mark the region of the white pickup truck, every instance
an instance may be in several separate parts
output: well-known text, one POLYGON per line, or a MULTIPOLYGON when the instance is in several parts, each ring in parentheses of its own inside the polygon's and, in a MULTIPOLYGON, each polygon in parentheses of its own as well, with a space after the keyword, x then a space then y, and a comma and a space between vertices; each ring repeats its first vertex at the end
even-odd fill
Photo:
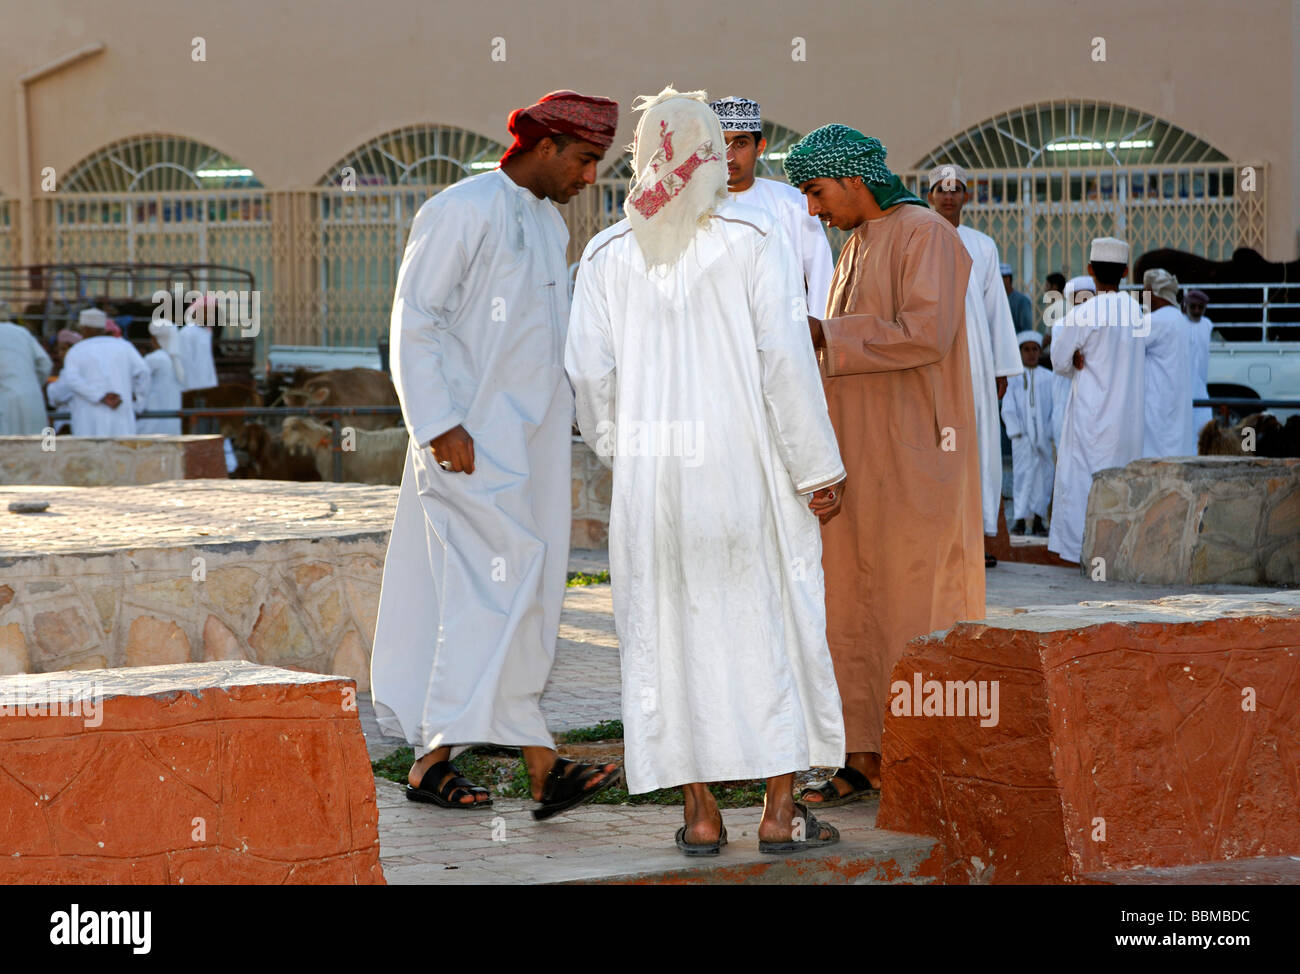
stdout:
MULTIPOLYGON (((1300 303, 1284 301, 1289 288, 1278 284, 1188 285, 1183 288, 1200 287, 1210 298, 1206 315, 1212 322, 1207 388, 1210 396, 1219 398, 1300 399, 1300 303)), ((1269 411, 1283 421, 1298 410, 1269 407, 1269 411)), ((1251 410, 1238 408, 1231 410, 1238 418, 1251 410)), ((1290 295, 1297 292, 1296 285, 1289 287, 1290 295)))

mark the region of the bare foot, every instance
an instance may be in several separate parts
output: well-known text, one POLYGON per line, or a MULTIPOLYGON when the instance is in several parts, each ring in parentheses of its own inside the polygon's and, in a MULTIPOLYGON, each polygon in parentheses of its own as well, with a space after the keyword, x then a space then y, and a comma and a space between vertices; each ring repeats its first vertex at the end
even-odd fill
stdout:
POLYGON ((723 825, 723 821, 715 799, 706 785, 701 783, 683 785, 685 829, 684 841, 689 845, 711 845, 719 841, 723 825))
MULTIPOLYGON (((792 793, 794 773, 768 778, 763 812, 758 831, 758 837, 761 842, 788 842, 796 837, 794 820, 799 814, 792 793)), ((823 822, 817 838, 829 839, 833 834, 823 822)))

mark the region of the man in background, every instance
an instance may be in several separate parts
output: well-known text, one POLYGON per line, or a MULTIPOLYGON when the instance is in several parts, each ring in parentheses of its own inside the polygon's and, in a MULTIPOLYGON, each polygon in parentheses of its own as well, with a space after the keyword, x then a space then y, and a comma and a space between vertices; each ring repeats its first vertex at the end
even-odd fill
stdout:
POLYGON ((810 314, 824 314, 832 269, 831 253, 825 231, 818 220, 809 214, 802 194, 788 183, 756 177, 755 172, 758 160, 766 149, 759 103, 748 99, 731 96, 709 103, 712 110, 718 115, 727 144, 728 190, 733 200, 762 209, 776 217, 783 227, 802 272, 810 314))
POLYGON ((1013 269, 1011 264, 1002 262, 999 269, 1003 280, 1004 289, 1008 299, 1016 333, 1034 330, 1035 326, 1035 316, 1032 302, 1026 295, 1013 288, 1013 269))
POLYGON ((962 211, 971 198, 969 178, 963 168, 946 163, 930 170, 928 201, 936 212, 954 226, 973 263, 965 296, 966 334, 971 371, 981 476, 982 511, 986 568, 998 564, 988 548, 997 535, 1002 497, 1003 467, 998 404, 1007 390, 1008 378, 1024 371, 1006 291, 999 277, 1000 262, 996 243, 990 237, 962 223, 962 211))
POLYGON ((72 435, 116 437, 136 435, 136 414, 143 410, 148 397, 150 376, 148 367, 131 343, 106 335, 107 315, 101 310, 89 307, 80 313, 77 327, 84 339, 68 348, 59 378, 48 386, 47 393, 54 408, 69 407, 72 435))
POLYGON ((0 435, 39 435, 47 426, 43 386, 52 368, 51 358, 28 330, 10 320, 7 303, 0 299, 0 435))
MULTIPOLYGON (((1193 399, 1209 398, 1208 386, 1209 354, 1213 323, 1205 314, 1208 304, 1208 296, 1205 291, 1194 288, 1187 291, 1184 298, 1184 312, 1187 317, 1191 350, 1190 361, 1193 399)), ((1197 434, 1213 417, 1212 407, 1195 407, 1193 414, 1193 429, 1197 434)))
POLYGON ((1071 379, 1072 388, 1064 420, 1056 473, 1048 548, 1066 561, 1080 562, 1087 504, 1093 473, 1107 467, 1122 466, 1142 455, 1144 431, 1144 375, 1146 320, 1138 301, 1118 289, 1128 271, 1129 245, 1120 239, 1106 237, 1092 240, 1088 273, 1096 283, 1097 297, 1070 309, 1053 328, 1053 370, 1071 379))
POLYGON ((1150 294, 1149 334, 1145 341, 1144 441, 1142 457, 1196 456, 1195 431, 1193 427, 1191 347, 1191 327, 1178 305, 1178 283, 1174 275, 1164 269, 1154 268, 1144 272, 1143 287, 1150 294))

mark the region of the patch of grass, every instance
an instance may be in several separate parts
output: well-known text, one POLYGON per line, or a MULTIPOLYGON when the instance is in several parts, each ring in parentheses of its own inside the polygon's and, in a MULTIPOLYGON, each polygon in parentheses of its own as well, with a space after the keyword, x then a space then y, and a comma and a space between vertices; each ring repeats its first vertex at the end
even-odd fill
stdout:
POLYGON ((579 571, 568 572, 566 586, 571 587, 604 584, 610 583, 610 574, 607 569, 593 574, 579 571))
POLYGON ((570 730, 557 735, 557 743, 566 744, 617 740, 622 741, 624 734, 622 720, 605 720, 594 726, 570 730))
MULTIPOLYGON (((471 748, 453 761, 461 774, 477 784, 487 787, 496 797, 531 800, 530 782, 523 760, 513 748, 471 748)), ((621 783, 603 791, 592 800, 591 804, 680 805, 684 802, 680 789, 667 789, 631 796, 621 783)), ((721 808, 751 807, 762 803, 764 790, 763 781, 744 781, 712 784, 710 788, 721 808)), ((383 759, 372 764, 375 775, 405 785, 410 766, 413 761, 413 749, 404 746, 383 759)), ((595 736, 598 729, 618 725, 617 729, 621 734, 621 725, 615 720, 594 727, 568 733, 585 733, 583 740, 604 740, 616 735, 595 736)))

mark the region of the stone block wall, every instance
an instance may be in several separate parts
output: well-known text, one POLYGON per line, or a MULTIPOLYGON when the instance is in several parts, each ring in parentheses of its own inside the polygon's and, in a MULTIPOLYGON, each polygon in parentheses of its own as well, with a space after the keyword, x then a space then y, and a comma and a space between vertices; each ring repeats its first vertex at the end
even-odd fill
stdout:
POLYGON ((0 843, 0 882, 15 884, 382 884, 376 794, 352 685, 346 680, 242 663, 200 663, 124 670, 0 677, 0 843))
POLYGON ((0 484, 23 485, 108 486, 140 485, 180 479, 223 478, 227 476, 222 437, 215 435, 147 435, 134 437, 20 436, 0 436, 0 484))
POLYGON ((1263 605, 1239 596, 1179 596, 1139 605, 1040 607, 995 625, 961 623, 948 632, 914 640, 894 669, 883 738, 883 789, 877 827, 939 838, 933 873, 944 883, 1081 883, 1090 873, 1300 854, 1300 595, 1269 592, 1263 605), (962 704, 962 687, 989 689, 991 721, 962 704))
POLYGON ((1097 472, 1089 496, 1081 565, 1083 572, 1092 572, 1095 558, 1104 558, 1106 579, 1171 584, 1226 583, 1284 585, 1300 585, 1300 460, 1235 457, 1203 457, 1134 461, 1126 466, 1097 472))
POLYGON ((343 675, 354 679, 361 690, 369 690, 369 666, 387 532, 341 538, 281 539, 101 553, 63 554, 24 560, 21 580, 11 577, 0 585, 0 674, 212 661, 246 660, 291 669, 343 675))
POLYGON ((580 437, 574 437, 572 452, 572 506, 571 547, 576 548, 604 548, 607 544, 612 488, 612 470, 606 467, 580 437))

